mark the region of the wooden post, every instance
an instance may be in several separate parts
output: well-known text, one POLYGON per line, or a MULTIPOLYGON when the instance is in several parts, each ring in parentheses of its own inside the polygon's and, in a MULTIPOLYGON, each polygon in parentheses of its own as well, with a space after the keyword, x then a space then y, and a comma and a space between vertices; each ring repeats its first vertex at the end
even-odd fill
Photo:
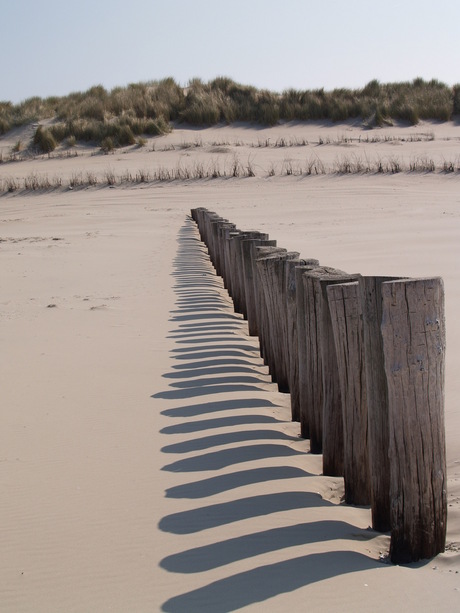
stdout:
POLYGON ((273 253, 257 260, 257 264, 264 294, 267 312, 268 332, 270 339, 268 346, 269 350, 267 357, 268 364, 273 381, 277 383, 280 392, 289 393, 289 385, 287 368, 286 311, 286 301, 285 292, 286 288, 285 275, 285 259, 297 259, 299 255, 297 252, 285 252, 283 253, 273 253))
POLYGON ((271 323, 269 317, 269 306, 267 303, 267 295, 265 288, 267 282, 266 273, 266 268, 263 262, 266 258, 274 256, 281 253, 287 253, 286 249, 277 247, 256 247, 255 270, 256 270, 255 285, 258 319, 258 332, 260 347, 260 351, 265 364, 269 366, 270 373, 273 378, 273 359, 271 331, 271 323))
POLYGON ((299 380, 299 349, 297 311, 297 276, 296 272, 299 267, 305 270, 310 268, 319 264, 318 260, 294 259, 285 261, 286 269, 286 316, 287 329, 288 369, 289 386, 291 401, 291 417, 293 421, 300 421, 300 403, 299 380))
POLYGON ((333 329, 341 391, 344 438, 344 468, 345 500, 346 504, 369 505, 371 499, 368 442, 368 414, 367 409, 362 316, 358 282, 328 285, 327 294, 333 329))
MULTIPOLYGON (((253 306, 254 291, 253 288, 248 289, 252 283, 253 285, 252 266, 250 272, 249 259, 251 256, 253 245, 260 245, 262 241, 267 242, 269 237, 268 234, 258 232, 256 236, 245 238, 240 242, 241 256, 241 268, 240 272, 241 276, 241 292, 243 299, 241 305, 243 317, 247 320, 249 320, 248 312, 253 306)), ((276 241, 272 241, 275 247, 276 245, 276 241)))
POLYGON ((199 207, 191 210, 192 218, 195 222, 198 228, 199 233, 201 242, 203 238, 204 219, 206 212, 207 214, 207 209, 203 207, 199 207))
POLYGON ((219 246, 217 237, 218 229, 221 225, 229 221, 219 216, 212 216, 208 221, 208 229, 207 244, 211 262, 216 270, 217 273, 217 254, 219 246))
POLYGON ((227 250, 227 246, 230 234, 238 231, 234 224, 223 224, 219 229, 219 256, 218 260, 219 262, 220 276, 222 277, 224 286, 227 290, 229 270, 228 272, 227 250))
POLYGON ((213 239, 214 251, 214 265, 217 275, 223 277, 223 270, 222 255, 223 251, 222 246, 222 233, 223 229, 228 229, 229 232, 236 229, 236 225, 225 220, 222 220, 212 224, 213 239))
POLYGON ((212 263, 213 257, 212 239, 211 230, 211 222, 214 220, 223 220, 216 212, 206 210, 203 214, 203 236, 202 240, 206 246, 207 246, 211 261, 212 263))
POLYGON ((233 293, 232 297, 234 305, 235 312, 242 314, 245 312, 245 304, 246 300, 245 296, 244 273, 243 266, 242 245, 243 241, 258 238, 261 236, 261 232, 249 230, 251 231, 243 231, 239 234, 233 237, 229 245, 229 249, 231 264, 231 282, 233 293))
POLYGON ((288 276, 290 268, 290 262, 300 263, 298 252, 287 252, 285 256, 274 262, 273 270, 274 274, 275 289, 274 293, 276 302, 275 307, 278 313, 276 334, 278 338, 279 353, 277 357, 279 364, 281 383, 278 384, 280 391, 291 392, 291 384, 293 371, 291 371, 291 357, 292 351, 291 346, 293 342, 293 322, 289 315, 288 304, 288 276))
POLYGON ((383 282, 401 279, 398 277, 359 276, 359 283, 361 306, 363 314, 363 332, 368 410, 368 434, 371 486, 372 529, 382 532, 387 532, 391 529, 389 492, 390 488, 390 472, 388 452, 389 448, 388 395, 384 361, 383 344, 381 331, 382 313, 382 298, 381 287, 383 282))
MULTIPOLYGON (((334 384, 333 380, 336 375, 337 368, 334 364, 336 360, 331 331, 330 317, 328 313, 326 289, 321 284, 320 279, 331 282, 336 278, 338 282, 351 279, 347 273, 331 267, 319 267, 302 275, 304 289, 306 332, 306 373, 305 404, 301 409, 306 411, 309 426, 310 444, 311 452, 316 454, 323 453, 323 465, 329 474, 338 470, 334 465, 339 458, 343 456, 343 434, 340 442, 340 431, 336 431, 335 425, 329 422, 331 416, 335 417, 339 384, 334 384), (323 449, 324 435, 323 437, 324 414, 327 420, 326 429, 327 436, 332 438, 328 441, 326 449, 323 449), (334 451, 334 444, 339 446, 334 451), (336 433, 339 438, 334 440, 336 433)), ((339 406, 341 412, 341 400, 339 406)))
POLYGON ((196 207, 198 208, 191 209, 191 217, 194 222, 195 222, 199 230, 200 221, 201 217, 201 213, 206 210, 204 207, 196 207))
POLYGON ((299 372, 299 418, 301 430, 301 437, 308 439, 310 435, 309 432, 309 422, 308 413, 306 408, 307 404, 308 391, 307 388, 308 384, 307 369, 307 344, 308 342, 306 328, 306 317, 305 294, 303 283, 303 274, 320 266, 318 260, 312 260, 312 264, 304 266, 296 267, 295 271, 296 285, 297 319, 298 352, 299 372))
POLYGON ((340 271, 335 271, 322 276, 315 282, 319 284, 321 292, 319 297, 318 310, 320 317, 320 329, 323 393, 323 412, 322 416, 323 424, 322 438, 323 460, 323 474, 330 476, 342 476, 344 468, 344 433, 341 390, 338 365, 327 292, 328 285, 347 282, 357 280, 357 275, 348 275, 340 271))
POLYGON ((212 257, 211 261, 218 275, 221 276, 221 247, 220 232, 222 227, 234 229, 236 225, 231 223, 226 219, 219 218, 221 219, 212 219, 210 225, 210 237, 209 252, 212 253, 212 257))
POLYGON ((231 246, 231 242, 233 238, 239 235, 241 231, 237 229, 225 232, 225 238, 223 244, 224 267, 225 273, 224 282, 224 286, 227 290, 230 297, 233 297, 232 276, 232 264, 230 252, 231 246))
POLYGON ((247 311, 248 329, 250 336, 259 336, 259 324, 260 314, 258 311, 258 305, 257 290, 258 286, 256 265, 257 251, 257 247, 276 247, 276 240, 269 240, 267 235, 267 239, 256 239, 242 242, 242 249, 245 285, 245 290, 247 311))
POLYGON ((382 332, 389 405, 389 436, 391 531, 390 557, 394 563, 407 563, 434 556, 443 551, 445 547, 447 512, 447 484, 445 446, 444 403, 445 341, 444 294, 442 278, 396 280, 382 284, 383 313, 382 332))

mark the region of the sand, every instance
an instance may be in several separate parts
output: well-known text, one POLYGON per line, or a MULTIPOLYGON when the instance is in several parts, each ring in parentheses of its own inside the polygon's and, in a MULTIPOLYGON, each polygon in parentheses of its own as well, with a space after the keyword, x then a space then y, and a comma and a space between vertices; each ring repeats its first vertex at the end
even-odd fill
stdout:
MULTIPOLYGON (((236 155, 243 164, 250 158, 256 177, 161 182, 33 193, 22 190, 0 196, 0 313, 2 416, 0 452, 1 501, 0 610, 7 612, 169 611, 173 612, 276 611, 451 611, 460 608, 460 415, 459 411, 460 309, 460 180, 458 174, 424 173, 286 176, 280 171, 288 158, 301 165, 313 154, 332 166, 343 155, 387 159, 395 153, 406 163, 426 156, 440 161, 459 157, 460 127, 449 123, 366 131, 355 125, 290 124, 262 130, 247 125, 200 130, 180 129, 141 148, 125 149, 107 157, 80 147, 77 157, 48 157, 0 165, 0 179, 44 173, 67 180, 76 172, 114 173, 181 164, 230 164, 236 155), (342 504, 343 480, 321 476, 321 457, 309 454, 309 441, 300 439, 298 424, 290 422, 289 398, 276 391, 259 356, 257 340, 248 336, 246 323, 236 314, 187 215, 197 205, 214 210, 243 228, 267 231, 280 245, 344 270, 378 275, 442 276, 445 282, 447 338, 446 409, 449 517, 446 552, 435 559, 403 567, 384 563, 390 537, 369 530, 371 510, 342 504), (267 140, 309 143, 286 147, 254 147, 267 140)), ((11 143, 3 137, 0 147, 7 151, 11 143)))

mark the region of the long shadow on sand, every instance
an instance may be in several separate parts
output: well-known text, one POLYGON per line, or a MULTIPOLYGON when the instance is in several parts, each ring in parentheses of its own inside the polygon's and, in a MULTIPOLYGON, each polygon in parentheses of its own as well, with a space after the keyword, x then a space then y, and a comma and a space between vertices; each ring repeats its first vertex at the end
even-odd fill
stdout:
POLYGON ((276 466, 272 467, 264 467, 238 471, 201 480, 197 482, 192 482, 166 489, 166 497, 173 498, 183 498, 194 499, 212 496, 227 491, 250 485, 284 479, 292 479, 306 477, 310 474, 297 467, 285 466, 276 466))
POLYGON ((160 520, 159 528, 164 531, 176 534, 189 534, 247 519, 295 509, 305 509, 315 507, 329 507, 333 504, 326 501, 318 494, 300 491, 291 491, 287 492, 280 492, 249 497, 172 514, 160 520))
POLYGON ((206 571, 238 561, 282 549, 308 544, 333 540, 371 540, 375 535, 372 531, 360 530, 346 522, 338 521, 317 521, 280 527, 238 537, 195 548, 164 558, 161 563, 161 567, 171 572, 184 573, 194 573, 206 571))
MULTIPOLYGON (((162 611, 169 613, 226 613, 237 610, 255 603, 262 602, 281 594, 291 592, 300 588, 338 575, 368 570, 388 568, 362 554, 350 551, 333 551, 331 552, 310 554, 262 566, 224 578, 197 589, 172 598, 163 604, 162 611)), ((303 603, 298 610, 308 610, 308 603, 303 603)), ((270 610, 269 603, 266 611, 270 610)))
POLYGON ((198 432, 205 430, 219 429, 224 427, 239 426, 253 424, 273 424, 280 423, 273 416, 253 414, 255 415, 245 414, 247 415, 235 415, 219 418, 210 419, 188 422, 184 422, 163 428, 159 433, 166 434, 174 434, 198 432))
POLYGON ((165 446, 160 450, 165 453, 185 453, 207 449, 212 447, 257 440, 272 440, 293 441, 298 440, 276 430, 267 430, 260 429, 254 430, 231 432, 198 438, 193 439, 183 442, 165 446))
MULTIPOLYGON (((169 488, 165 492, 166 498, 184 500, 183 510, 162 517, 157 527, 164 532, 181 536, 186 544, 188 536, 218 528, 212 542, 167 556, 159 563, 163 569, 175 573, 203 573, 251 558, 321 541, 367 540, 375 537, 375 533, 362 530, 342 521, 315 521, 292 525, 290 518, 300 509, 331 509, 335 506, 304 486, 311 474, 289 463, 306 453, 296 449, 298 439, 283 432, 277 419, 269 411, 276 406, 268 399, 267 385, 270 381, 255 344, 241 334, 242 318, 229 310, 229 304, 222 296, 222 284, 217 279, 192 221, 188 219, 180 231, 174 275, 177 304, 170 316, 175 328, 167 336, 177 344, 171 353, 174 363, 170 372, 164 375, 169 384, 167 389, 155 394, 153 398, 178 401, 176 407, 164 409, 161 414, 175 421, 160 432, 171 437, 161 451, 166 454, 181 454, 180 459, 163 466, 162 471, 182 474, 207 473, 210 477, 196 477, 169 488), (261 521, 276 513, 275 527, 248 534, 243 521, 250 519, 261 521), (241 523, 243 534, 224 540, 225 527, 241 523), (233 499, 223 498, 206 505, 204 499, 229 492, 235 494, 233 499), (202 502, 199 507, 186 508, 186 500, 202 502), (258 485, 274 483, 269 493, 258 485), (293 489, 285 488, 288 479, 293 489), (245 469, 242 465, 257 462, 245 469), (218 427, 226 430, 212 433, 218 427), (248 487, 242 494, 237 489, 248 487)), ((222 612, 233 611, 333 576, 383 566, 364 555, 352 552, 334 551, 329 553, 316 553, 260 566, 251 570, 231 575, 170 599, 162 605, 162 610, 173 613, 222 612)), ((203 574, 199 586, 207 580, 203 574)))
POLYGON ((171 472, 199 472, 204 471, 219 470, 226 467, 242 463, 273 458, 278 458, 298 456, 303 454, 285 445, 275 444, 256 444, 254 445, 246 445, 239 447, 211 452, 179 460, 163 467, 163 470, 171 472))
POLYGON ((211 402, 201 403, 194 405, 182 405, 178 407, 169 409, 162 411, 162 415, 175 418, 188 418, 209 413, 232 410, 254 408, 252 409, 276 407, 272 402, 262 398, 249 398, 241 399, 237 398, 230 400, 223 400, 211 402))

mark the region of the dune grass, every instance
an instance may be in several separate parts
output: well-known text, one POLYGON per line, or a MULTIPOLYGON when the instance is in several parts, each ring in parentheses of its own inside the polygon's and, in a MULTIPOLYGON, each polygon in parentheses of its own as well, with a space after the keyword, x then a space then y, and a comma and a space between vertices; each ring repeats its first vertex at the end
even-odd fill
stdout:
POLYGON ((47 174, 32 173, 23 178, 9 176, 0 180, 0 193, 16 192, 21 190, 30 191, 47 191, 62 188, 73 189, 110 186, 110 187, 163 182, 178 182, 223 179, 249 179, 255 177, 295 177, 299 178, 323 175, 392 175, 400 173, 436 173, 446 175, 460 173, 460 157, 449 159, 441 159, 437 161, 425 154, 405 161, 397 156, 375 157, 362 156, 355 154, 338 156, 331 164, 325 164, 316 154, 312 154, 303 162, 286 158, 278 164, 271 162, 267 169, 256 165, 250 155, 245 161, 236 155, 225 160, 212 159, 207 162, 195 161, 189 164, 179 163, 172 167, 161 165, 150 169, 143 167, 134 172, 127 170, 118 175, 109 165, 100 175, 93 171, 75 172, 65 182, 58 174, 49 179, 47 174))
POLYGON ((278 93, 240 84, 226 77, 219 77, 206 83, 199 79, 192 79, 186 88, 182 87, 171 78, 119 87, 107 91, 101 84, 82 92, 75 92, 63 97, 30 98, 16 105, 8 101, 0 102, 0 136, 15 127, 50 119, 54 120, 41 135, 35 134, 36 146, 41 149, 40 136, 46 136, 49 148, 52 136, 56 144, 64 142, 88 142, 100 145, 110 139, 114 147, 134 144, 139 137, 167 134, 174 122, 183 122, 197 126, 213 125, 222 122, 230 123, 240 121, 270 126, 282 120, 328 120, 336 122, 358 117, 370 126, 381 126, 397 120, 404 120, 414 125, 423 119, 446 121, 460 114, 460 84, 450 87, 436 80, 426 81, 420 78, 407 82, 381 84, 375 79, 361 89, 309 90, 288 90, 278 93))

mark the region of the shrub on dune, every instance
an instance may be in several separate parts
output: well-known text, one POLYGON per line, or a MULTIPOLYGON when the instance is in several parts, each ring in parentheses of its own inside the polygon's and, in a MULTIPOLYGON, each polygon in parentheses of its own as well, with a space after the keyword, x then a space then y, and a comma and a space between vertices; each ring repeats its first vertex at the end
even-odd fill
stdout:
POLYGON ((51 132, 47 129, 40 126, 36 129, 33 141, 34 145, 43 153, 50 153, 56 148, 57 144, 55 139, 51 132))

